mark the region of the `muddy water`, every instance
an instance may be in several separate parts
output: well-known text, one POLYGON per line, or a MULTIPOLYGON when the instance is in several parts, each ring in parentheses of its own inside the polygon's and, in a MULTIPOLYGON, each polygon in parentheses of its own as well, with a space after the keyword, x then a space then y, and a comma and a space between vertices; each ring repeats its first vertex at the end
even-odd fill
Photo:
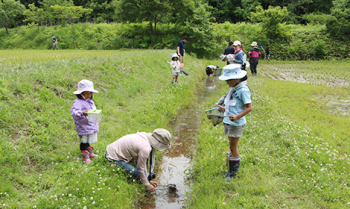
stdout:
POLYGON ((195 139, 199 129, 202 115, 205 112, 199 106, 209 94, 215 91, 215 85, 213 84, 212 78, 206 80, 198 91, 198 98, 197 102, 188 108, 179 112, 179 115, 176 120, 173 127, 173 143, 170 149, 163 154, 160 168, 157 173, 157 177, 155 180, 159 185, 156 192, 150 193, 147 195, 146 200, 141 207, 143 209, 174 209, 185 208, 186 193, 190 191, 190 186, 189 175, 187 171, 190 168, 192 160, 192 155, 196 149, 196 144, 195 139), (170 190, 165 185, 176 184, 176 191, 170 190))

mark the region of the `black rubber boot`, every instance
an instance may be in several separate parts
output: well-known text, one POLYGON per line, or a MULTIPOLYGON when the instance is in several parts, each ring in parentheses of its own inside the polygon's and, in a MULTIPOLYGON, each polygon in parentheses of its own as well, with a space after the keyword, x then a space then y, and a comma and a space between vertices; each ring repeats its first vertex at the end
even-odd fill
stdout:
POLYGON ((229 171, 228 175, 225 180, 227 181, 225 182, 229 182, 230 180, 231 179, 235 177, 237 172, 238 172, 240 163, 240 160, 232 160, 232 158, 230 158, 229 161, 229 171))

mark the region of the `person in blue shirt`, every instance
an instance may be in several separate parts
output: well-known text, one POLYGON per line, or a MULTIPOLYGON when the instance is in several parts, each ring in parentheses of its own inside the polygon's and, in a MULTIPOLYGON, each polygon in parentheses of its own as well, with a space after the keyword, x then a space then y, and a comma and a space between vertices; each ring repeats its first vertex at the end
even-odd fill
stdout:
POLYGON ((215 106, 218 107, 219 111, 224 112, 224 117, 223 121, 224 125, 224 133, 228 136, 230 148, 231 153, 228 153, 228 158, 229 170, 226 176, 226 181, 230 181, 230 179, 234 178, 239 169, 240 157, 238 149, 238 144, 240 137, 242 137, 244 129, 246 122, 245 115, 252 111, 251 93, 249 88, 244 81, 247 77, 246 76, 247 72, 242 70, 240 64, 231 64, 223 67, 223 75, 218 79, 226 81, 230 88, 227 94, 223 96, 224 97, 219 100, 223 101, 223 105, 219 105, 222 103, 216 103, 215 106))
POLYGON ((185 36, 182 40, 178 42, 177 47, 177 54, 179 57, 179 59, 180 63, 184 63, 185 48, 185 44, 189 41, 189 37, 185 36))

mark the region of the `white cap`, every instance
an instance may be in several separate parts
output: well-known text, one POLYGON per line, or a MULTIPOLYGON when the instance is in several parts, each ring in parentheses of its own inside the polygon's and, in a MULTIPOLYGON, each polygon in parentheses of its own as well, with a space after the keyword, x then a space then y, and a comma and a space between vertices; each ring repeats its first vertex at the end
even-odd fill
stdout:
POLYGON ((240 41, 235 41, 233 44, 233 46, 241 46, 242 45, 240 41))

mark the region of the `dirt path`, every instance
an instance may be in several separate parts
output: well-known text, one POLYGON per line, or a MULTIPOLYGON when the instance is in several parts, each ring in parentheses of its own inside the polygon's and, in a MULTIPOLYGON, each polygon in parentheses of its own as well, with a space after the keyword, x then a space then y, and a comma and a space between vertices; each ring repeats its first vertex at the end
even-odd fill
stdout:
POLYGON ((160 185, 176 184, 176 191, 169 190, 167 187, 161 186, 158 187, 157 191, 147 196, 146 202, 142 205, 141 209, 152 209, 156 208, 176 209, 185 207, 186 193, 191 191, 190 186, 189 176, 186 170, 190 168, 192 160, 192 155, 196 148, 196 144, 195 139, 198 133, 198 129, 200 128, 201 120, 201 116, 205 112, 199 108, 204 101, 208 94, 215 91, 215 87, 209 79, 205 81, 198 90, 197 97, 198 102, 194 104, 187 109, 180 111, 173 128, 174 141, 169 151, 165 152, 162 157, 162 164, 156 180, 160 185))

